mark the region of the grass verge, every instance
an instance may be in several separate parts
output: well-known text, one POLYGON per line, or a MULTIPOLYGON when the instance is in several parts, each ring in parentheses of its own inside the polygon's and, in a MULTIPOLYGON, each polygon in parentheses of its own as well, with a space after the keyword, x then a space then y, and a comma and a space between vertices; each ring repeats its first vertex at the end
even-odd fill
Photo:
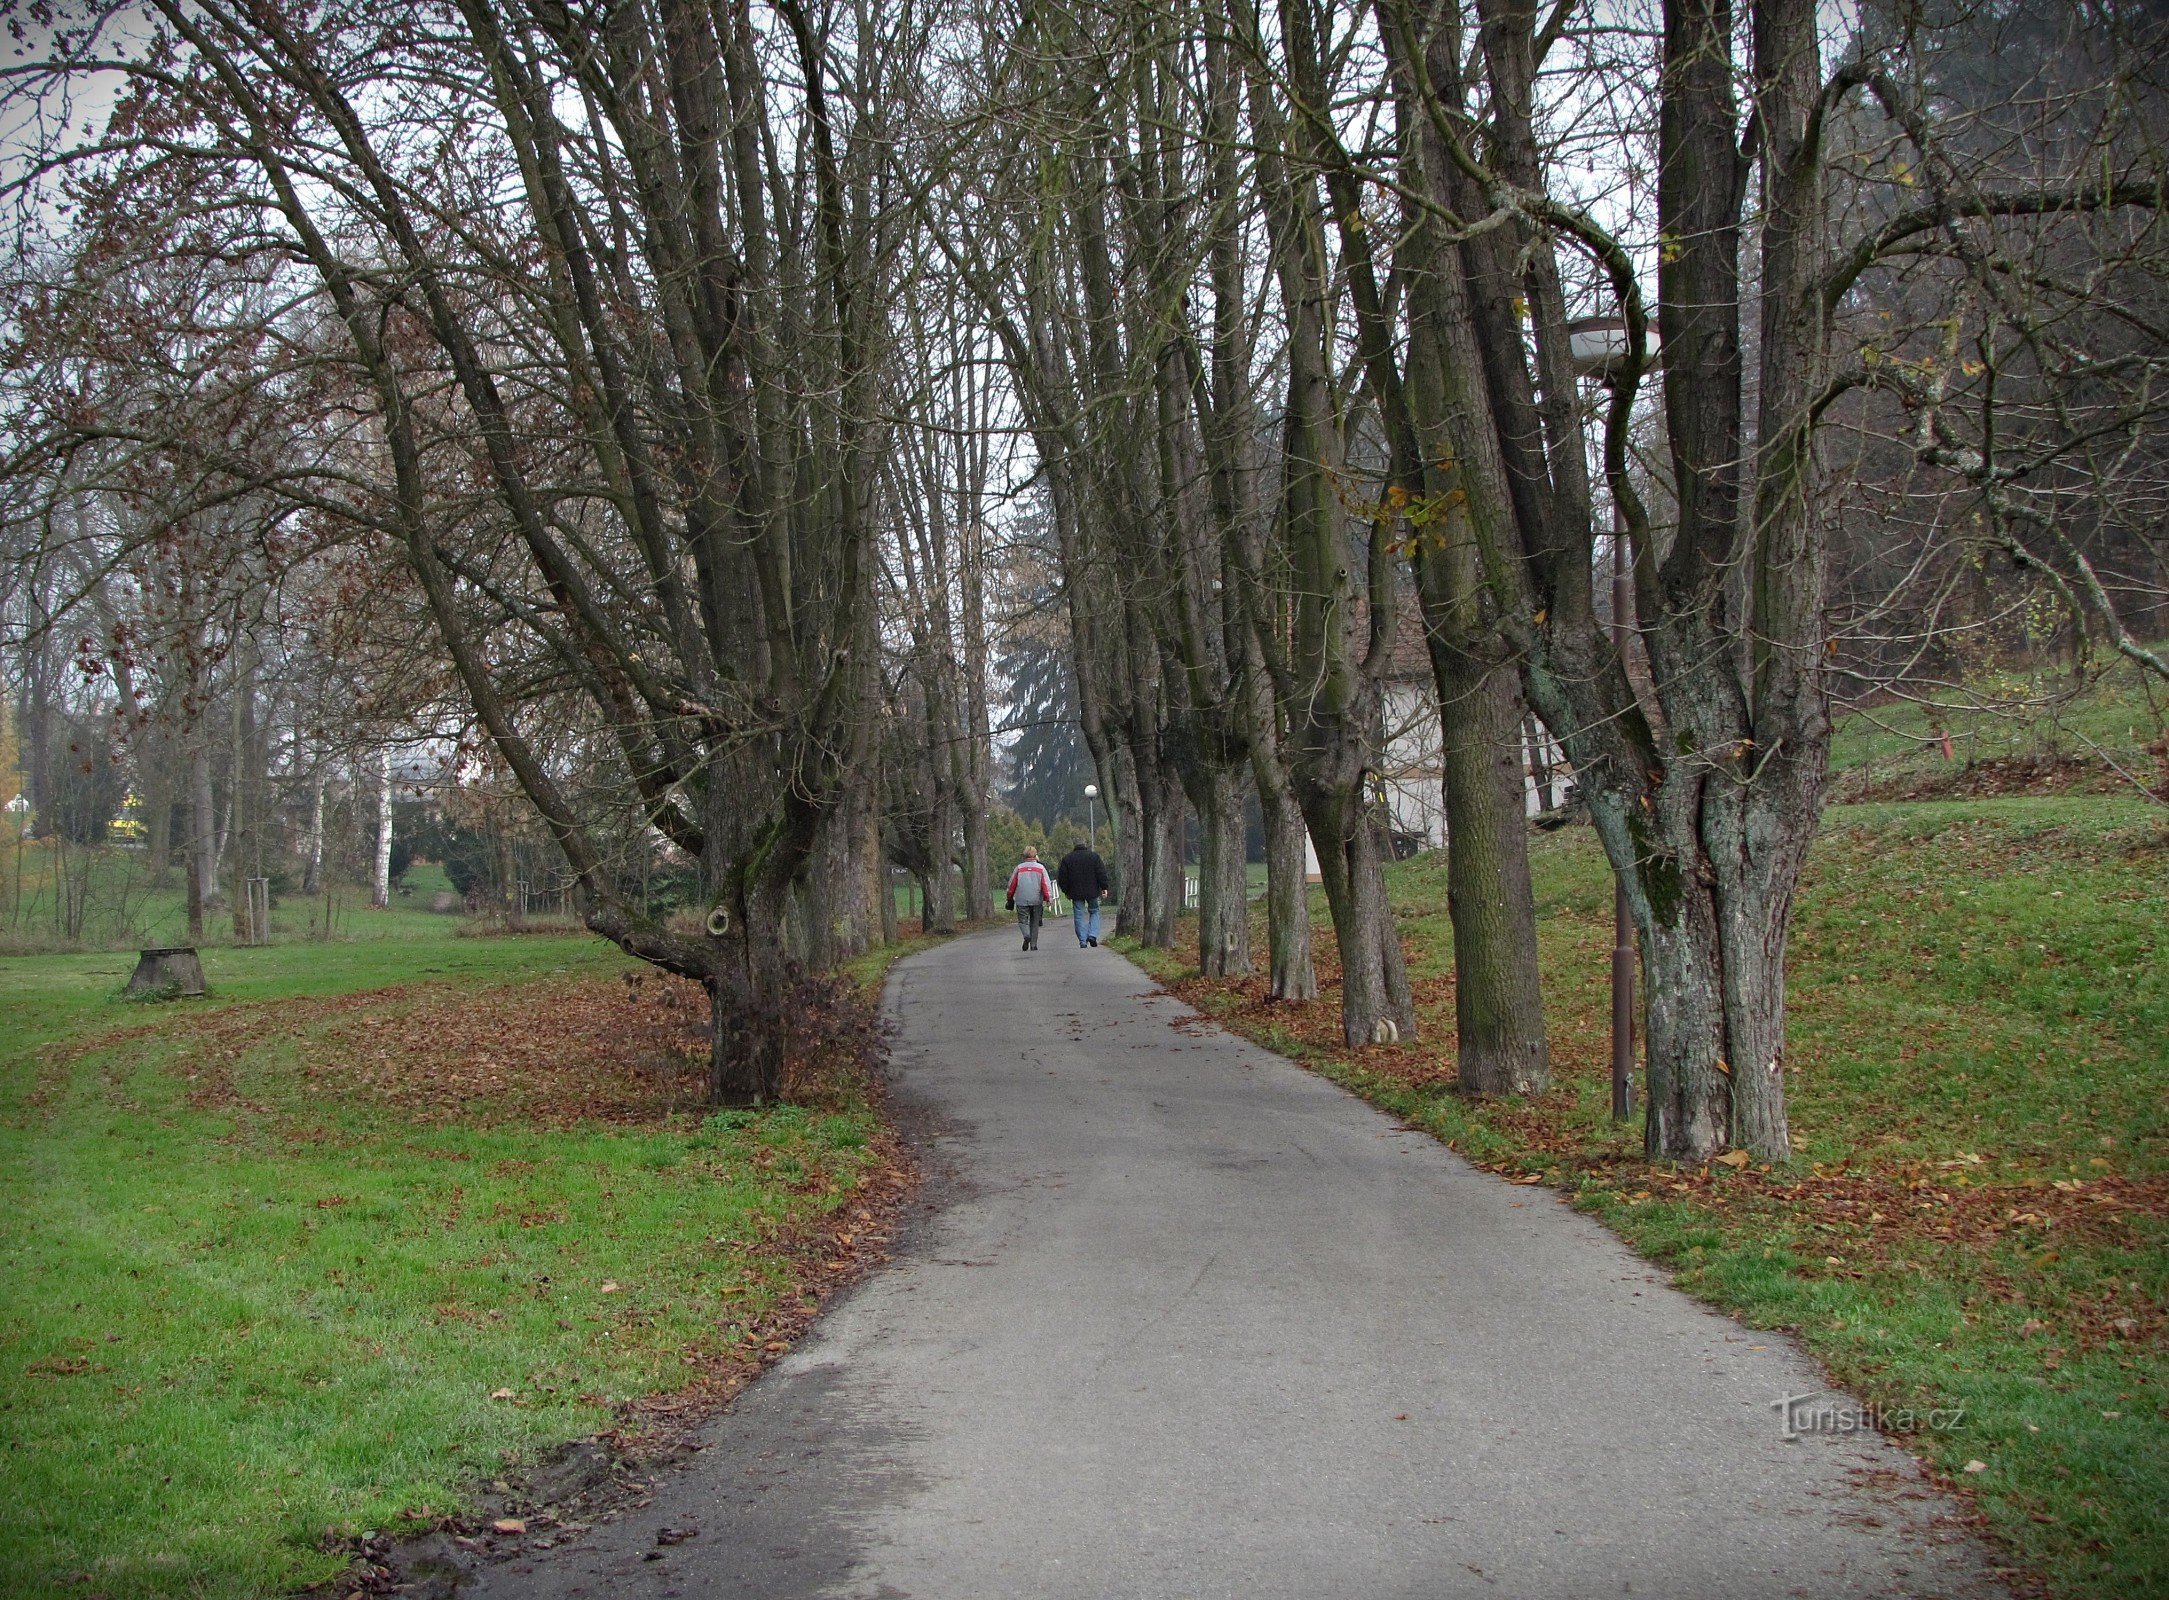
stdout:
POLYGON ((901 1162, 863 1079, 842 1072, 806 1105, 704 1116, 693 1104, 702 1055, 697 999, 591 938, 456 939, 448 922, 437 939, 206 951, 213 1000, 143 1006, 117 998, 130 962, 114 955, 23 957, 0 965, 0 1407, 0 1586, 11 1596, 267 1595, 326 1581, 347 1568, 361 1534, 420 1529, 457 1513, 482 1479, 521 1470, 573 1438, 641 1428, 654 1411, 726 1395, 773 1357, 859 1251, 877 1252, 901 1162))
POLYGON ((1982 797, 2065 792, 2127 794, 2146 789, 2169 801, 2169 701, 2153 674, 2123 658, 2110 658, 2080 674, 2043 662, 2029 669, 1983 669, 1935 693, 1939 706, 1896 700, 1865 706, 1837 719, 1830 757, 1834 798, 1851 801, 1982 797))
POLYGON ((1261 984, 1202 981, 1185 949, 1126 952, 1198 1008, 1344 1084, 1497 1172, 1560 1187, 1693 1293, 1757 1327, 1790 1330, 1846 1388, 1890 1415, 1964 1412, 1961 1424, 1911 1432, 1902 1442, 1966 1493, 2026 1578, 2056 1594, 2110 1598, 2169 1593, 2169 1148, 2169 840, 2153 807, 2122 799, 2076 797, 1833 808, 1803 886, 1792 945, 1788 1085, 1799 1158, 1783 1170, 1654 1167, 1640 1159, 1640 1127, 1608 1118, 1609 872, 1586 829, 1549 836, 1533 847, 1555 1089, 1530 1104, 1465 1100, 1454 1084, 1452 954, 1443 856, 1397 866, 1391 886, 1418 996, 1422 1043, 1351 1051, 1339 1045, 1337 976, 1319 903, 1322 1001, 1298 1008, 1264 1002, 1261 984))

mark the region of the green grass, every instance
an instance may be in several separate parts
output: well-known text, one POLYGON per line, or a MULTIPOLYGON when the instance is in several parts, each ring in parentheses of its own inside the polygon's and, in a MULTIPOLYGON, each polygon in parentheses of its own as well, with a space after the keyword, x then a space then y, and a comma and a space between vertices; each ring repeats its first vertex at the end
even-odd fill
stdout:
MULTIPOLYGON (((22 842, 0 842, 0 955, 51 950, 109 949, 188 942, 183 870, 177 862, 160 880, 149 877, 142 848, 116 842, 86 850, 45 841, 22 842), (72 932, 60 908, 62 875, 83 884, 81 925, 72 932)), ((368 886, 334 882, 325 895, 280 895, 272 905, 271 924, 276 940, 314 939, 327 931, 338 940, 442 937, 458 917, 429 910, 434 895, 454 892, 440 865, 416 861, 394 888, 391 906, 380 910, 370 907, 368 886)), ((202 946, 232 943, 233 917, 229 907, 207 909, 202 946)))
POLYGON ((840 971, 857 985, 862 995, 870 1002, 877 1000, 889 972, 897 962, 911 955, 945 941, 952 935, 919 932, 902 934, 894 944, 879 945, 841 964, 840 971))
POLYGON ((2114 1597, 2169 1594, 2169 1314, 2169 838, 2158 809, 2132 798, 2075 797, 1833 808, 1803 885, 1792 948, 1788 1090, 1799 1159, 1779 1172, 1652 1168, 1640 1159, 1640 1125, 1615 1126, 1607 1115, 1609 874, 1586 829, 1547 836, 1534 846, 1541 946, 1558 1085, 1534 1106, 1470 1103, 1452 1090, 1451 942, 1442 856, 1394 868, 1394 899, 1422 1000, 1422 1045, 1347 1053, 1332 1043, 1331 1004, 1276 1012, 1190 980, 1189 953, 1135 952, 1187 995, 1494 1168, 1559 1185, 1692 1292, 1757 1327, 1791 1329, 1842 1385, 1887 1408, 1965 1408, 1961 1427, 1910 1434, 1907 1445, 1974 1495, 1999 1538, 2058 1595, 2114 1597))
POLYGON ((482 1478, 609 1425, 620 1401, 682 1386, 734 1347, 793 1289, 778 1235, 840 1204, 875 1163, 868 1105, 544 1129, 480 1112, 467 1126, 423 1125, 368 1099, 313 1092, 296 1067, 311 1000, 398 984, 449 983, 484 996, 515 983, 509 1011, 545 1019, 550 981, 614 972, 626 959, 594 938, 461 939, 438 917, 437 936, 207 951, 210 1001, 134 1005, 117 998, 129 964, 120 956, 44 955, 0 962, 0 1486, 0 1590, 14 1595, 269 1595, 330 1578, 347 1560, 323 1536, 414 1526, 456 1507, 482 1478), (277 1010, 233 1012, 234 1006, 294 1001, 293 1028, 277 1010))
POLYGON ((2100 662, 2097 674, 2079 678, 2054 668, 1982 672, 1960 687, 1937 694, 1942 710, 1900 700, 1840 717, 1834 731, 1830 763, 1838 794, 1849 799, 1870 792, 1932 792, 1967 780, 1967 770, 1980 764, 2011 761, 2073 764, 2075 780, 2109 790, 2128 786, 2128 774, 2151 786, 2169 780, 2157 751, 2169 723, 2169 697, 2156 677, 2125 659, 2100 662), (1940 734, 1950 735, 1952 760, 1943 758, 1940 734))

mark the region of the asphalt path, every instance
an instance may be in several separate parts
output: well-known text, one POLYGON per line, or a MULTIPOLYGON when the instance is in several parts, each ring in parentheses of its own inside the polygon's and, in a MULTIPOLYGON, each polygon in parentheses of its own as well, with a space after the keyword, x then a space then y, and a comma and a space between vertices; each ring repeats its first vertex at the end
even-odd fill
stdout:
MULTIPOLYGON (((849 1294, 704 1436, 704 1450, 662 1484, 652 1505, 545 1556, 492 1570, 459 1593, 559 1597, 1242 1597, 1674 1597, 1997 1595, 1984 1553, 1906 1456, 1877 1437, 1828 1431, 1787 1439, 1777 1402, 1824 1390, 1822 1377, 1793 1347, 1700 1307, 1549 1191, 1503 1182, 1296 1066, 1206 1024, 1109 950, 1079 950, 1059 919, 1033 954, 1004 932, 961 937, 907 960, 891 979, 897 1103, 928 1133, 935 1201, 888 1266, 849 1294)), ((1831 1415, 1842 1396, 1795 1408, 1831 1415)))

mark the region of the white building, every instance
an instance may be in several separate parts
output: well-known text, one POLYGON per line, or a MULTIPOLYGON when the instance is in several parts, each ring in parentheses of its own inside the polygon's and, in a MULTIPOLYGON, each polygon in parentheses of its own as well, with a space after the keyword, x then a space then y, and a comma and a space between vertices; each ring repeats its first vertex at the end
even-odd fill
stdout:
MULTIPOLYGON (((1399 850, 1444 848, 1447 836, 1443 789, 1443 738, 1436 686, 1420 613, 1413 596, 1404 596, 1396 643, 1382 687, 1382 752, 1378 777, 1399 850)), ((1562 804, 1570 777, 1560 745, 1532 717, 1525 730, 1522 758, 1526 813, 1533 817, 1562 804)), ((1319 877, 1315 848, 1306 848, 1306 870, 1314 881, 1319 877)))

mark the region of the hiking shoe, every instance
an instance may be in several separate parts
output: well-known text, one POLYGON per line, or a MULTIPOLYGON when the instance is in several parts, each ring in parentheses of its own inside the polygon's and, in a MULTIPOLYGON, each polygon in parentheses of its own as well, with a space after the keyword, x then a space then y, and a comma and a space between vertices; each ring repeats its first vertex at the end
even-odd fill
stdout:
POLYGON ((1098 947, 1099 941, 1096 936, 1092 936, 1089 941, 1090 945, 1093 947, 1098 947))

